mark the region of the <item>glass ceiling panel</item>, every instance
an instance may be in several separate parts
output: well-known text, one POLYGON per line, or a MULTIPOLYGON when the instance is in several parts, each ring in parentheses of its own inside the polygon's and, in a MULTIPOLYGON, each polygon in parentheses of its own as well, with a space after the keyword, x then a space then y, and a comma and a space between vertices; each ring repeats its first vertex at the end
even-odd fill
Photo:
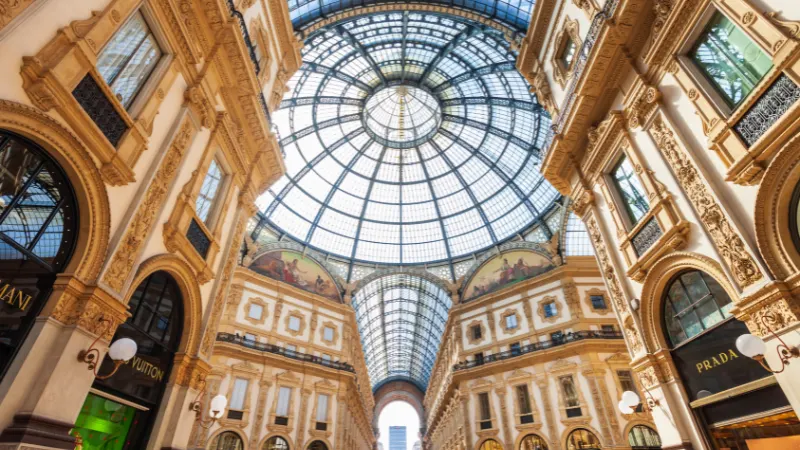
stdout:
MULTIPOLYGON (((528 28, 534 5, 534 0, 461 0, 455 3, 460 9, 464 9, 498 21, 518 31, 525 32, 528 28)), ((398 3, 406 3, 399 0, 288 0, 290 16, 295 29, 301 30, 322 19, 338 13, 364 6, 398 3)), ((423 3, 436 4, 450 6, 454 4, 453 0, 427 0, 423 3)))
POLYGON ((404 380, 412 382, 425 392, 444 330, 444 326, 451 304, 451 299, 447 292, 427 279, 407 274, 397 274, 382 277, 368 283, 357 291, 353 298, 353 306, 358 324, 367 365, 373 389, 388 380, 404 380))
MULTIPOLYGON (((329 25, 308 37, 303 52, 303 65, 290 82, 291 90, 273 116, 286 151, 287 174, 259 200, 267 224, 320 251, 352 261, 389 264, 435 263, 462 257, 498 245, 541 220, 560 196, 539 174, 540 150, 551 121, 514 67, 515 55, 498 30, 461 18, 445 15, 389 12, 356 17, 329 25)), ((333 4, 327 0, 305 4, 295 2, 296 8, 333 4)), ((494 8, 503 1, 483 0, 475 3, 494 8)))

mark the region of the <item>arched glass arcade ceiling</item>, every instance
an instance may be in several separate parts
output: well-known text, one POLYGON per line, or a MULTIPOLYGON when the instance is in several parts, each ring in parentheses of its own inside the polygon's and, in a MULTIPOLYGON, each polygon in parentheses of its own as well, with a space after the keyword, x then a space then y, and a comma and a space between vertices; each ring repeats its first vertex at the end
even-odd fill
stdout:
POLYGON ((514 66, 515 58, 502 34, 489 27, 461 18, 426 13, 400 12, 362 16, 334 24, 308 37, 303 56, 304 64, 290 82, 290 93, 274 116, 286 154, 287 174, 259 199, 268 224, 317 250, 349 260, 385 264, 419 264, 450 260, 496 246, 539 221, 561 196, 543 178, 536 167, 550 120, 514 66))

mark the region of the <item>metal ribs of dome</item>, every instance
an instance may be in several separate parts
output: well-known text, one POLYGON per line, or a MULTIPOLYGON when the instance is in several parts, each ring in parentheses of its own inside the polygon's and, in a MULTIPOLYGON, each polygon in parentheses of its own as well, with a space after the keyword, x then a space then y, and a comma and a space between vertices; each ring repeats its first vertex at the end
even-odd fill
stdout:
POLYGON ((483 17, 494 20, 522 33, 527 30, 534 7, 535 0, 431 0, 419 1, 397 0, 288 0, 291 21, 295 29, 300 30, 336 14, 355 10, 362 7, 385 5, 415 5, 431 5, 459 9, 475 13, 483 17))
POLYGON ((274 116, 286 154, 287 174, 260 198, 266 222, 312 248, 353 261, 386 264, 418 264, 452 260, 498 245, 539 221, 561 196, 544 180, 536 167, 550 121, 514 65, 514 57, 502 35, 492 28, 458 17, 408 12, 386 12, 352 18, 315 33, 307 39, 300 71, 290 80, 290 93, 274 116), (391 86, 417 87, 437 98, 442 116, 435 133, 410 147, 377 141, 365 129, 363 109, 371 96, 391 86))

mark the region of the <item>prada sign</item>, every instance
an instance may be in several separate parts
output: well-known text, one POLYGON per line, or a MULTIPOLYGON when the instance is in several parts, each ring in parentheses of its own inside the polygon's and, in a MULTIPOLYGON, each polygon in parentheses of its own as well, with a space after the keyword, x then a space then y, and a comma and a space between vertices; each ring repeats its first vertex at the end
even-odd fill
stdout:
POLYGON ((695 400, 709 394, 713 394, 727 390, 748 382, 763 378, 770 375, 757 362, 740 354, 736 348, 735 341, 741 335, 749 332, 746 326, 741 322, 735 319, 729 320, 696 339, 672 351, 673 359, 680 374, 691 400, 695 400))

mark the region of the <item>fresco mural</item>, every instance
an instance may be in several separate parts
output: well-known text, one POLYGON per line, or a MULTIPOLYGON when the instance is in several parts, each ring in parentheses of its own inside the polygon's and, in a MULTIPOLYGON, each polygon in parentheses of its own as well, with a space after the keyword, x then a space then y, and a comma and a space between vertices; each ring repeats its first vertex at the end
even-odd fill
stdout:
POLYGON ((539 275, 556 267, 552 262, 544 256, 536 252, 523 250, 505 252, 494 257, 483 264, 474 274, 470 280, 463 294, 465 301, 473 299, 485 294, 498 290, 513 284, 539 275))
POLYGON ((327 271, 313 260, 297 252, 286 250, 278 250, 268 252, 260 256, 251 264, 250 269, 258 273, 283 282, 304 290, 320 295, 335 301, 340 301, 340 294, 335 283, 327 271))

